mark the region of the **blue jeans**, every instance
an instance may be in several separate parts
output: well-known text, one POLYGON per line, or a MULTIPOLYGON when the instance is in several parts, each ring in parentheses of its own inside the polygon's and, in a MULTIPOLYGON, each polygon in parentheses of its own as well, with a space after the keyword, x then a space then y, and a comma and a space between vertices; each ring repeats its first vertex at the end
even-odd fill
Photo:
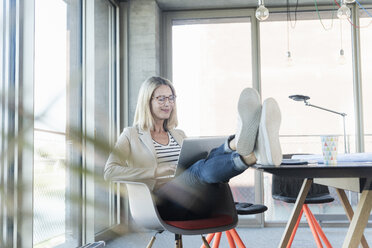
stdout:
POLYGON ((212 194, 218 194, 217 185, 215 184, 228 182, 232 178, 244 172, 248 167, 243 161, 238 153, 230 149, 228 145, 230 138, 219 147, 212 150, 206 159, 199 160, 178 176, 165 184, 158 189, 154 191, 157 201, 158 210, 163 219, 169 220, 192 219, 206 217, 215 203, 211 199, 215 198, 212 194))

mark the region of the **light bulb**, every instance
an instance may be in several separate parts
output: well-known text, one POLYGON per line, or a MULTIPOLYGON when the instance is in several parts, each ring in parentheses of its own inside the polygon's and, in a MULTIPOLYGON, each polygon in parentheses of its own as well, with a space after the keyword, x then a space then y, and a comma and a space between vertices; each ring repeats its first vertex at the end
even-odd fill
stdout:
POLYGON ((355 0, 344 0, 344 3, 350 4, 355 2, 355 0))
POLYGON ((346 19, 350 18, 351 14, 351 12, 349 8, 347 7, 345 3, 338 9, 337 13, 337 17, 340 19, 346 19))
POLYGON ((287 62, 287 66, 289 67, 293 66, 293 60, 291 54, 291 52, 289 51, 286 52, 287 62))
POLYGON ((339 53, 340 53, 339 55, 338 62, 341 66, 342 65, 346 64, 346 58, 344 54, 344 50, 341 48, 339 53))
POLYGON ((269 11, 264 5, 260 5, 256 10, 255 14, 257 19, 260 21, 262 21, 266 20, 269 16, 269 11))

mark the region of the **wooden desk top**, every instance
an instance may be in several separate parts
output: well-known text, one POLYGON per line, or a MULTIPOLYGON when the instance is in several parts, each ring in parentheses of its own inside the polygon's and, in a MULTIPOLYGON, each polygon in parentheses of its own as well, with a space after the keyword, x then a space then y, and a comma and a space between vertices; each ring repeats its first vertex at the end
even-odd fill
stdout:
POLYGON ((266 166, 261 165, 257 164, 252 166, 252 168, 265 172, 280 176, 292 177, 301 178, 372 178, 372 162, 347 162, 334 165, 315 164, 301 165, 281 165, 280 167, 266 166))

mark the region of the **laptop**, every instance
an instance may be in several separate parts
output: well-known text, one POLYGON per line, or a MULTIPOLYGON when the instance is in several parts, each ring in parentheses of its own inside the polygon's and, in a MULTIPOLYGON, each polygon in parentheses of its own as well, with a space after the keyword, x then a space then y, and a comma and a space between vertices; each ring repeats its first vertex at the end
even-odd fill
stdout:
POLYGON ((181 150, 175 174, 177 176, 187 169, 196 162, 201 159, 205 159, 208 155, 211 150, 219 146, 225 142, 226 137, 198 137, 196 138, 188 138, 184 139, 181 150))
POLYGON ((166 176, 158 177, 155 179, 171 178, 179 175, 188 168, 192 165, 199 160, 204 159, 208 156, 209 152, 214 148, 218 147, 225 142, 227 137, 217 136, 219 137, 201 137, 185 138, 183 142, 178 161, 177 167, 174 175, 170 175, 166 176))

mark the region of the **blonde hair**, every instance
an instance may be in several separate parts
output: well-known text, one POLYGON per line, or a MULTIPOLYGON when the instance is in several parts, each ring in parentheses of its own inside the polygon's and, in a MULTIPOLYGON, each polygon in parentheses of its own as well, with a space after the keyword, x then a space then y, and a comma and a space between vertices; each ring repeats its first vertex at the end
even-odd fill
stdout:
MULTIPOLYGON (((154 120, 153 116, 151 112, 151 102, 154 92, 159 86, 164 85, 169 86, 171 90, 173 95, 177 95, 174 88, 170 80, 160 77, 156 77, 152 76, 145 80, 142 84, 139 92, 135 114, 134 119, 133 126, 138 126, 144 130, 148 130, 154 128, 154 120)), ((164 121, 164 130, 170 130, 178 126, 178 122, 177 113, 176 102, 175 102, 171 113, 169 119, 164 121)))

